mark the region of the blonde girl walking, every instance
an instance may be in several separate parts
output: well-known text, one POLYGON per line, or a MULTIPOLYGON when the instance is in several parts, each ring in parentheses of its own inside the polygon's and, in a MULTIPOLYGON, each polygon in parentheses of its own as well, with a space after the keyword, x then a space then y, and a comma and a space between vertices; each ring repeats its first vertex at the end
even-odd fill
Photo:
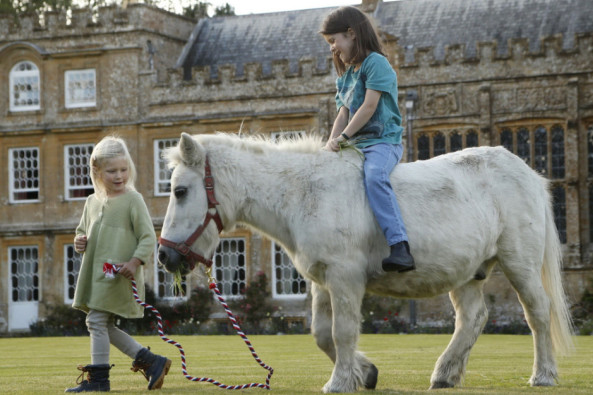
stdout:
POLYGON ((140 299, 144 299, 144 283, 143 266, 151 257, 156 245, 156 237, 149 213, 142 196, 135 189, 136 170, 125 142, 120 138, 108 136, 101 140, 93 150, 90 161, 91 179, 96 192, 87 198, 74 241, 75 251, 84 253, 75 291, 73 307, 87 312, 86 324, 90 333, 91 349, 91 364, 79 367, 82 378, 86 372, 88 377, 76 387, 70 388, 65 392, 110 391, 109 372, 112 366, 109 362, 110 343, 133 360, 131 370, 142 371, 148 381, 148 390, 161 388, 171 364, 169 359, 152 353, 127 334, 114 325, 115 315, 127 318, 142 318, 144 309, 134 301, 129 279, 135 278, 140 299), (102 268, 107 261, 120 267, 119 274, 107 277, 102 268))

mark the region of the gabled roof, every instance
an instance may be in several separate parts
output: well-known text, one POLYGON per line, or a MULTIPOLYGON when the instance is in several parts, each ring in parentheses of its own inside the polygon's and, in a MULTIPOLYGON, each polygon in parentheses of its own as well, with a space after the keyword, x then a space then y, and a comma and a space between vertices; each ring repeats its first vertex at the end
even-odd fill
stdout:
MULTIPOLYGON (((477 42, 497 42, 498 54, 506 54, 509 39, 528 39, 530 52, 539 52, 542 38, 562 34, 563 38, 563 48, 568 49, 573 47, 575 34, 593 32, 593 1, 589 0, 403 0, 399 1, 380 2, 373 14, 378 28, 388 34, 397 37, 400 46, 411 52, 416 48, 433 47, 435 59, 443 60, 446 45, 465 44, 466 57, 474 57, 477 52, 477 42)), ((335 7, 294 11, 212 18, 200 20, 196 26, 177 63, 177 67, 210 66, 212 74, 216 75, 218 66, 229 64, 235 65, 237 74, 242 76, 245 63, 261 63, 264 75, 270 73, 272 60, 288 59, 291 72, 296 72, 299 60, 303 58, 313 58, 318 69, 326 69, 331 55, 328 46, 318 32, 324 17, 335 7)))
POLYGON ((288 59, 290 71, 297 72, 299 58, 316 58, 316 66, 323 69, 327 67, 327 63, 330 56, 329 46, 318 32, 324 17, 334 8, 321 8, 296 11, 209 18, 200 20, 194 30, 177 63, 177 67, 212 66, 211 72, 216 74, 216 67, 226 64, 236 65, 236 73, 242 76, 245 63, 262 63, 262 74, 270 74, 272 60, 288 59))

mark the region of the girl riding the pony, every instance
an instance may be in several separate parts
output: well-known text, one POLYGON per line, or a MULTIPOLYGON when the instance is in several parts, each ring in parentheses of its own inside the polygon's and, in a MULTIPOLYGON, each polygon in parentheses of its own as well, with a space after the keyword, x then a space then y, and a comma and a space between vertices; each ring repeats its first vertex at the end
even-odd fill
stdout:
POLYGON ((384 271, 404 272, 415 269, 415 264, 409 248, 407 235, 396 197, 389 178, 394 167, 400 161, 403 151, 401 117, 397 101, 398 92, 396 74, 383 53, 379 39, 370 21, 365 14, 356 8, 348 6, 340 8, 330 13, 324 21, 320 32, 328 43, 332 52, 334 65, 338 75, 336 84, 337 92, 335 97, 338 113, 325 149, 331 151, 339 151, 341 144, 348 141, 364 153, 364 184, 369 203, 390 247, 390 255, 381 262, 384 271))

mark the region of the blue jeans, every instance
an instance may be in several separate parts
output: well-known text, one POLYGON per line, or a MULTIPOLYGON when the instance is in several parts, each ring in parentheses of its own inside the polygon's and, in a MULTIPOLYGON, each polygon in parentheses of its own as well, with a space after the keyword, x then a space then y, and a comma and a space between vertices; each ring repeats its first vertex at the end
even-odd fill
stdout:
POLYGON ((390 246, 402 241, 407 241, 408 239, 398 203, 389 178, 390 174, 396 165, 401 159, 403 152, 403 148, 401 144, 395 145, 383 143, 361 149, 365 156, 364 167, 364 181, 367 197, 376 219, 380 226, 390 246))

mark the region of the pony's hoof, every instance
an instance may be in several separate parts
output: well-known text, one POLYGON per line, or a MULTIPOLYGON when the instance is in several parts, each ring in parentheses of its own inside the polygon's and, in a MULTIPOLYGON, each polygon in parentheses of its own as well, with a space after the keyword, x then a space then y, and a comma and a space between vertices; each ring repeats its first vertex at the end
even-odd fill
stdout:
POLYGON ((376 386, 378 379, 378 370, 374 364, 371 364, 367 373, 364 384, 365 389, 373 390, 377 387, 376 386))
POLYGON ((449 388, 453 388, 454 386, 454 385, 444 381, 441 381, 437 382, 431 383, 430 390, 436 389, 449 388))

